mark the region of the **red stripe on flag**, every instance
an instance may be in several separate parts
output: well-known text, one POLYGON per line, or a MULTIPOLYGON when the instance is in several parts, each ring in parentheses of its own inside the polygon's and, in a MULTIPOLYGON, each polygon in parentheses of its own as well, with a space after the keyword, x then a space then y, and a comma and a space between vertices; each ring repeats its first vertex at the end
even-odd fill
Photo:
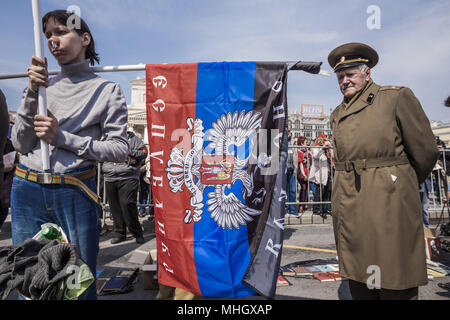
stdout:
POLYGON ((188 133, 186 120, 190 118, 195 119, 196 97, 197 63, 190 64, 146 65, 146 102, 151 168, 151 181, 155 210, 155 225, 158 255, 158 281, 162 284, 179 288, 201 295, 197 278, 194 257, 194 222, 187 224, 183 221, 186 215, 185 209, 190 207, 191 194, 184 184, 182 192, 172 192, 166 170, 173 147, 183 148, 184 157, 191 147, 191 137, 188 133))

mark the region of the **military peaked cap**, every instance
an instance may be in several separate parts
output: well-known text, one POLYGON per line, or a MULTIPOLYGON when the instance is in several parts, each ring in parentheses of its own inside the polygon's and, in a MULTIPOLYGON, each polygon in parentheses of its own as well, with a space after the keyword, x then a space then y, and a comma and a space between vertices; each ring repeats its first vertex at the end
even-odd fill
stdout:
POLYGON ((362 64, 366 64, 370 68, 374 67, 378 62, 379 57, 377 53, 374 49, 367 45, 362 43, 356 43, 347 43, 339 46, 332 50, 328 56, 328 62, 335 72, 341 69, 351 67, 357 66, 362 64))

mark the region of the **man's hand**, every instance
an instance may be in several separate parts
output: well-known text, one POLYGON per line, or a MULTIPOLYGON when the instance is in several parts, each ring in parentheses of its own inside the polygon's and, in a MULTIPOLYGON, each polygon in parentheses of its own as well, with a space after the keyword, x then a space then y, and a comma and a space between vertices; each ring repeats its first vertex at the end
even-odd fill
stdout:
POLYGON ((35 115, 34 120, 34 127, 37 137, 43 140, 49 144, 52 142, 58 131, 59 127, 58 121, 49 110, 47 116, 41 115, 35 115))
POLYGON ((46 58, 43 60, 37 57, 33 56, 32 58, 30 67, 27 70, 29 81, 28 85, 29 89, 33 90, 33 91, 37 92, 40 85, 41 86, 48 87, 48 79, 47 62, 46 58))

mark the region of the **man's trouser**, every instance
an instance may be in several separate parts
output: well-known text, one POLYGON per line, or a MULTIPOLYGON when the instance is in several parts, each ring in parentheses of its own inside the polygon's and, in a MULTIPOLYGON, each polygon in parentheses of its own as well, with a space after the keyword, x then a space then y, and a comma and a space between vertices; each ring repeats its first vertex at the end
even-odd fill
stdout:
POLYGON ((137 193, 139 186, 139 179, 123 179, 125 180, 110 181, 106 181, 105 187, 107 201, 110 207, 111 213, 113 217, 114 231, 117 237, 124 238, 126 237, 126 228, 128 227, 129 231, 135 238, 143 236, 143 231, 138 219, 137 202, 137 193))
POLYGON ((382 289, 369 289, 366 284, 349 279, 349 286, 350 290, 353 300, 418 300, 418 287, 415 287, 403 290, 396 290, 382 289))

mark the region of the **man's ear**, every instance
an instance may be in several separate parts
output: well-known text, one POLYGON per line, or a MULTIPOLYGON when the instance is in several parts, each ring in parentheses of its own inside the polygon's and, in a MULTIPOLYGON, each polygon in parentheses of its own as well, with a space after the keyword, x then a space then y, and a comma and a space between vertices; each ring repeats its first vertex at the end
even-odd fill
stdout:
POLYGON ((366 81, 369 81, 371 76, 371 70, 372 69, 368 68, 366 70, 366 81))

